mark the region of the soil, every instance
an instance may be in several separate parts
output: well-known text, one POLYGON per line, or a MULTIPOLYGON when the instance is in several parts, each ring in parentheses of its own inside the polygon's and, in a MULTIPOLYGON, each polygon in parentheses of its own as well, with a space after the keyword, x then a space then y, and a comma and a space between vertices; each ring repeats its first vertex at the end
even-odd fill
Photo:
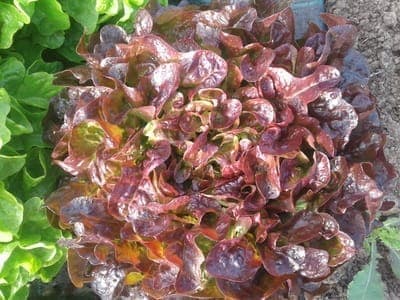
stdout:
MULTIPOLYGON (((387 157, 397 170, 400 170, 400 150, 398 145, 400 134, 400 16, 400 2, 396 0, 326 0, 326 11, 346 17, 355 23, 359 29, 359 37, 357 47, 368 60, 371 73, 369 87, 378 100, 378 106, 381 116, 381 121, 387 134, 387 145, 385 151, 387 157)), ((347 287, 354 276, 368 260, 366 252, 360 252, 353 260, 337 270, 329 280, 333 287, 321 299, 346 299, 347 287)), ((400 299, 400 283, 392 272, 387 258, 387 251, 381 244, 378 248, 382 257, 379 263, 378 268, 386 285, 386 299, 400 299)), ((385 214, 399 214, 400 194, 400 178, 396 178, 386 189, 386 198, 396 202, 398 207, 385 214)))

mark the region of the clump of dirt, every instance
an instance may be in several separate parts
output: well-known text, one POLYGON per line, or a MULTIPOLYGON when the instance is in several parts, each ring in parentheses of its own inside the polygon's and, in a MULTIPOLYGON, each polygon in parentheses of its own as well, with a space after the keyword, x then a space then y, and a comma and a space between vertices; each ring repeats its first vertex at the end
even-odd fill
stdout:
MULTIPOLYGON (((400 7, 399 0, 359 0, 355 1, 341 0, 326 0, 326 8, 327 12, 333 13, 347 18, 355 23, 359 30, 359 38, 356 48, 361 51, 368 61, 371 73, 369 85, 372 92, 377 98, 381 121, 387 134, 387 142, 385 153, 388 159, 394 166, 396 170, 400 170, 400 153, 399 149, 400 125, 400 7)), ((368 260, 366 253, 361 251, 353 261, 339 268, 329 280, 333 287, 321 298, 326 299, 346 299, 347 287, 354 276, 368 260)), ((398 299, 400 292, 400 283, 393 274, 386 258, 387 252, 383 245, 378 248, 382 256, 378 268, 387 287, 387 299, 398 299)), ((399 214, 400 198, 400 178, 396 178, 386 189, 386 199, 397 202, 397 206, 387 214, 399 214)))

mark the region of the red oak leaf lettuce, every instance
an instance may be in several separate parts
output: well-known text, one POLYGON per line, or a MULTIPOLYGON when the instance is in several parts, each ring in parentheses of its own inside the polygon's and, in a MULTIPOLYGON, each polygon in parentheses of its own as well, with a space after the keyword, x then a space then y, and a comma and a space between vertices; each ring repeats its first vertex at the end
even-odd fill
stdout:
POLYGON ((361 245, 377 212, 383 205, 383 187, 396 174, 382 152, 385 140, 376 109, 376 100, 365 86, 368 74, 364 59, 353 48, 357 29, 345 20, 328 14, 322 16, 329 28, 326 32, 313 25, 302 40, 294 41, 294 24, 292 11, 279 6, 286 1, 255 1, 254 5, 243 1, 214 1, 211 6, 167 7, 157 12, 140 11, 137 15, 134 34, 128 34, 117 26, 106 26, 86 44, 83 38, 77 50, 88 64, 59 73, 56 82, 65 86, 65 90, 53 100, 45 122, 47 139, 55 144, 52 158, 69 176, 47 200, 47 207, 62 228, 72 231, 75 238, 61 242, 69 248, 68 263, 71 280, 77 287, 90 282, 96 292, 104 298, 141 294, 157 299, 178 295, 196 298, 262 299, 310 289, 310 282, 317 282, 330 275, 335 268, 349 260, 361 245))

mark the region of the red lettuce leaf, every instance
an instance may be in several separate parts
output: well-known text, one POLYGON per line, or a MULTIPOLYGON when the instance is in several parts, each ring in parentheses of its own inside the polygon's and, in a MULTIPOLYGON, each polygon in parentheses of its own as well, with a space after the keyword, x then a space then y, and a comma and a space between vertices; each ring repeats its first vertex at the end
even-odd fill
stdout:
POLYGON ((179 58, 180 65, 182 66, 182 86, 185 87, 210 88, 217 87, 225 78, 227 74, 227 63, 221 57, 210 51, 201 50, 184 53, 182 53, 179 58))
POLYGON ((342 150, 348 142, 352 131, 357 125, 358 121, 358 117, 354 108, 344 100, 342 99, 340 90, 337 89, 327 91, 316 101, 310 104, 310 114, 320 120, 323 130, 327 132, 334 142, 337 149, 342 150))
POLYGON ((255 275, 261 264, 260 260, 257 257, 255 252, 244 240, 238 239, 233 239, 231 240, 223 240, 216 245, 210 252, 206 258, 205 265, 206 270, 214 277, 237 282, 244 282, 255 275))

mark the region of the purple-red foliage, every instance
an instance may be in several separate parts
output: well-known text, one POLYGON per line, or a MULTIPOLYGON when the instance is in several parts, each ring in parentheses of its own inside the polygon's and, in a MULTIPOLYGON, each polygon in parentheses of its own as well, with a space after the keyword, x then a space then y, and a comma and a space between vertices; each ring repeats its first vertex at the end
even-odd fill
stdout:
POLYGON ((360 246, 383 201, 382 187, 396 174, 382 153, 385 140, 376 109, 376 101, 367 88, 368 70, 361 55, 352 48, 357 34, 355 26, 343 19, 329 14, 321 15, 329 29, 325 31, 312 25, 303 40, 293 41, 294 25, 292 10, 288 9, 275 13, 268 5, 272 1, 256 1, 254 8, 243 1, 228 6, 215 2, 211 8, 188 7, 163 9, 152 16, 144 10, 138 13, 134 34, 130 35, 117 26, 106 26, 86 44, 82 41, 77 50, 87 61, 87 65, 66 70, 58 75, 57 82, 68 87, 55 101, 46 121, 52 129, 47 136, 55 145, 52 158, 71 177, 46 200, 49 210, 58 217, 59 226, 74 233, 74 239, 63 241, 68 248, 68 264, 71 280, 78 287, 90 282, 95 291, 105 299, 122 295, 134 297, 141 293, 153 298, 181 295, 197 298, 263 299, 275 295, 289 295, 304 290, 312 293, 320 291, 320 281, 330 275, 335 267, 349 260, 360 246))

